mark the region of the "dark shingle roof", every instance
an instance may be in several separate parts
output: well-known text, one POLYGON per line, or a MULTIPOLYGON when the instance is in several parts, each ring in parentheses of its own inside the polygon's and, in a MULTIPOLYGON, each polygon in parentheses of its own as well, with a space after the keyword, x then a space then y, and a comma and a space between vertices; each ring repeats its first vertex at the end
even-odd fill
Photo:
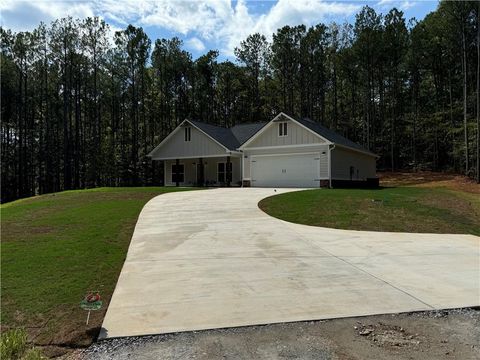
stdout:
MULTIPOLYGON (((237 125, 231 128, 226 128, 200 122, 196 121, 189 121, 194 125, 224 146, 230 150, 236 150, 268 123, 265 122, 244 124, 237 125)), ((329 129, 322 125, 309 119, 291 117, 304 126, 333 143, 368 153, 376 157, 376 155, 366 149, 362 146, 329 129)))
POLYGON ((236 137, 232 133, 231 129, 217 126, 196 121, 189 121, 194 125, 214 139, 224 146, 230 150, 235 150, 241 145, 236 137))
POLYGON ((265 122, 259 123, 243 124, 237 125, 231 128, 226 128, 204 123, 196 121, 189 121, 194 125, 224 146, 230 150, 235 150, 239 147, 263 127, 267 124, 265 122))
POLYGON ((231 130, 236 139, 238 140, 240 144, 243 144, 268 123, 264 122, 261 122, 259 123, 254 123, 235 125, 235 126, 231 128, 231 130))
POLYGON ((306 127, 323 137, 335 144, 342 145, 351 148, 355 149, 375 155, 375 154, 371 152, 359 144, 354 142, 335 132, 318 123, 306 118, 301 119, 297 118, 293 118, 297 121, 306 127))

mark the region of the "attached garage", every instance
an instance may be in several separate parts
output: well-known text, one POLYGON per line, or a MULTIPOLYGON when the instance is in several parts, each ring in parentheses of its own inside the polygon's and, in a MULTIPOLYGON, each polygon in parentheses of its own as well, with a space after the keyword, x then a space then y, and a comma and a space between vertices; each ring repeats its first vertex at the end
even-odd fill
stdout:
POLYGON ((268 155, 255 155, 251 157, 251 186, 260 187, 319 187, 320 183, 320 158, 319 153, 304 153, 302 154, 268 155))
POLYGON ((296 119, 281 113, 251 137, 238 149, 242 151, 242 162, 243 186, 264 187, 292 187, 309 188, 328 187, 337 184, 344 186, 349 182, 353 185, 360 185, 375 177, 376 155, 353 142, 313 121, 306 119, 296 119))

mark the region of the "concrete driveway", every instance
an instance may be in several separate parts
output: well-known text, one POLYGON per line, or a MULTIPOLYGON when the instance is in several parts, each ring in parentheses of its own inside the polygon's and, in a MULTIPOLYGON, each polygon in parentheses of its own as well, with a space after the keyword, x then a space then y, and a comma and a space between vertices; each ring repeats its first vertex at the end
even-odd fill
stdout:
POLYGON ((295 190, 290 189, 225 188, 209 190, 171 193, 158 196, 147 203, 141 213, 134 232, 128 254, 103 323, 101 338, 154 334, 271 323, 474 306, 480 305, 480 238, 470 235, 389 233, 337 230, 288 223, 266 215, 256 205, 261 199, 275 194, 295 190))

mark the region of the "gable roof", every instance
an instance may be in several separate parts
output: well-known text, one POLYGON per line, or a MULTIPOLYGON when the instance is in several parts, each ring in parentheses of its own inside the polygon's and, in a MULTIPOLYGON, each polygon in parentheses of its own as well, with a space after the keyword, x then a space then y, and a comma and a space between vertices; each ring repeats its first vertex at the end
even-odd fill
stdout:
POLYGON ((337 145, 343 146, 371 154, 371 155, 376 156, 376 155, 357 143, 352 141, 320 124, 311 120, 307 118, 299 119, 301 118, 293 118, 298 122, 304 126, 337 145))
MULTIPOLYGON (((244 144, 248 141, 268 124, 274 121, 283 115, 288 118, 295 121, 312 132, 331 143, 365 153, 374 156, 378 156, 359 144, 352 141, 333 131, 322 125, 307 118, 298 118, 287 115, 283 113, 279 113, 274 119, 269 122, 264 122, 241 124, 228 128, 191 120, 185 120, 181 125, 185 124, 185 121, 190 123, 196 127, 228 150, 232 151, 236 151, 244 144)), ((155 150, 161 146, 173 132, 168 136, 148 155, 151 156, 155 150)))
POLYGON ((262 128, 268 123, 266 122, 261 122, 257 123, 253 123, 236 125, 230 129, 232 132, 241 145, 244 143, 260 130, 262 128))
POLYGON ((265 122, 235 125, 233 128, 226 128, 205 123, 197 121, 187 120, 192 124, 197 127, 218 142, 230 150, 236 150, 246 141, 256 133, 264 126, 268 123, 265 122))
POLYGON ((192 124, 204 132, 218 142, 230 150, 236 150, 240 145, 240 144, 236 137, 232 133, 231 129, 213 125, 196 121, 187 120, 192 124))
MULTIPOLYGON (((367 154, 373 156, 378 157, 377 155, 371 152, 359 144, 354 142, 318 123, 310 119, 306 118, 301 118, 293 117, 282 112, 281 112, 271 120, 268 124, 273 123, 277 121, 284 121, 284 118, 292 120, 313 133, 317 135, 324 140, 333 144, 341 146, 367 154)), ((249 142, 253 140, 253 136, 247 141, 242 144, 244 148, 249 142)), ((261 132, 257 131, 256 136, 258 136, 261 132)))

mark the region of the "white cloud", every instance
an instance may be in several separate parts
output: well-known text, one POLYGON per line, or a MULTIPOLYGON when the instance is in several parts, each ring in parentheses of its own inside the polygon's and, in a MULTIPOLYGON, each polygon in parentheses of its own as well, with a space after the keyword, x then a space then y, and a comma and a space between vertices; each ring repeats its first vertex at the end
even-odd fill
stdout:
POLYGON ((326 2, 322 0, 280 0, 269 9, 266 14, 256 15, 250 11, 249 6, 254 6, 255 2, 248 3, 244 0, 239 0, 234 7, 230 0, 211 0, 200 2, 187 1, 164 1, 156 2, 153 9, 139 20, 142 24, 160 26, 184 34, 195 32, 197 36, 205 40, 214 42, 225 55, 231 56, 235 47, 251 33, 258 32, 270 38, 275 31, 282 26, 304 24, 308 26, 313 25, 330 17, 340 15, 347 16, 352 14, 361 7, 357 4, 341 2, 326 2))
POLYGON ((38 24, 39 19, 47 22, 55 18, 66 16, 83 17, 96 15, 116 24, 123 26, 130 23, 139 26, 159 27, 184 36, 194 36, 185 42, 188 46, 201 52, 205 41, 220 49, 224 55, 231 56, 235 47, 251 33, 258 32, 270 39, 272 34, 281 26, 304 24, 308 26, 327 20, 333 16, 348 16, 356 12, 360 7, 359 3, 335 2, 320 0, 279 0, 261 15, 251 10, 259 4, 254 1, 238 0, 235 5, 231 0, 205 0, 201 1, 185 0, 107 0, 73 1, 60 0, 42 1, 7 0, 0 5, 2 24, 15 30, 29 30, 38 24))
POLYGON ((395 7, 403 11, 407 10, 417 5, 418 1, 400 0, 381 0, 376 4, 383 10, 388 11, 393 8, 395 7))
POLYGON ((171 1, 164 0, 152 3, 148 3, 149 8, 139 21, 145 25, 158 26, 171 30, 176 31, 184 35, 192 31, 196 32, 201 36, 205 38, 212 37, 215 31, 221 26, 223 21, 228 18, 230 6, 229 1, 225 0, 189 1, 171 1))
POLYGON ((285 25, 297 25, 299 24, 312 25, 324 20, 331 15, 348 15, 352 14, 359 9, 359 5, 346 3, 326 2, 319 0, 306 0, 302 1, 288 0, 281 0, 274 5, 269 13, 261 16, 256 26, 257 30, 268 35, 272 34, 277 29, 285 25))
POLYGON ((42 0, 36 1, 14 0, 0 1, 0 16, 2 25, 16 31, 22 31, 31 30, 35 27, 42 21, 46 23, 58 18, 69 16, 76 18, 83 18, 95 15, 93 3, 87 2, 61 1, 54 1, 42 0))
POLYGON ((187 48, 192 49, 198 52, 201 52, 205 50, 206 48, 205 44, 199 39, 196 36, 185 41, 187 48))

